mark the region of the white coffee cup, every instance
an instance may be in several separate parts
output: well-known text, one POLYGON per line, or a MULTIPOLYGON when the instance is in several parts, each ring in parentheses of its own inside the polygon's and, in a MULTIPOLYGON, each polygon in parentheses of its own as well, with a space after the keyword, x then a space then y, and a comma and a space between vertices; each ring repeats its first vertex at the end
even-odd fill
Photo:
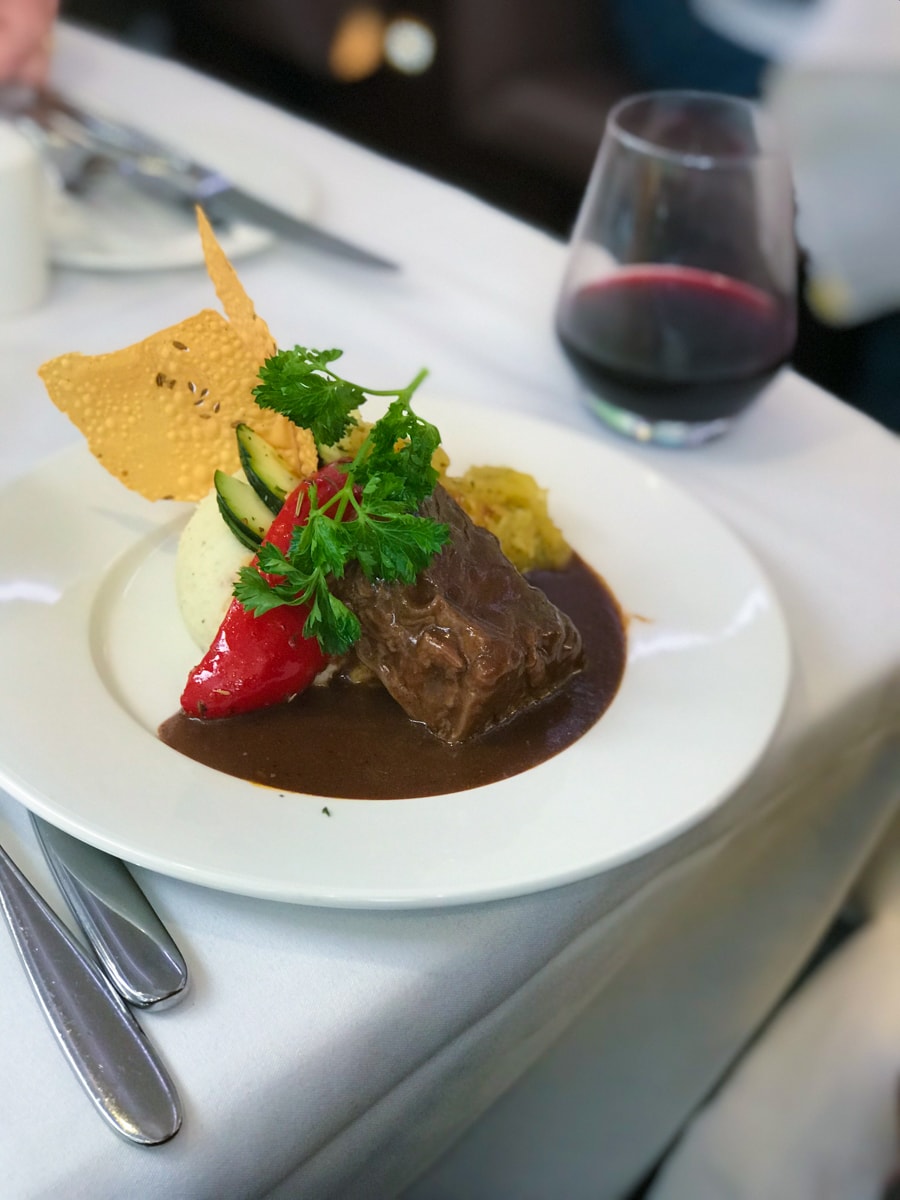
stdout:
POLYGON ((26 136, 9 123, 0 120, 0 318, 24 312, 40 303, 46 293, 48 276, 48 243, 46 219, 45 174, 38 151, 26 136))

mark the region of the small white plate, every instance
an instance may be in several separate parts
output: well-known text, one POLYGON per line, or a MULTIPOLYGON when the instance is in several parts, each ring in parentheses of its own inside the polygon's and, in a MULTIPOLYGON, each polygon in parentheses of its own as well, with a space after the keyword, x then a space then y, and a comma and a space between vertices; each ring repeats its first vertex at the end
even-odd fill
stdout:
MULTIPOLYGON (((49 197, 49 231, 51 260, 55 265, 78 269, 111 272, 166 270, 203 264, 203 257, 194 215, 187 207, 183 210, 141 193, 117 176, 108 174, 82 197, 54 188, 49 197)), ((217 229, 217 236, 228 258, 238 259, 265 249, 273 242, 273 235, 267 230, 241 222, 231 222, 217 229)))
POLYGON ((175 549, 189 506, 147 502, 118 485, 81 447, 49 461, 0 496, 0 656, 5 674, 0 696, 0 782, 25 805, 72 834, 137 864, 211 887, 288 901, 351 907, 432 906, 485 900, 540 890, 580 879, 647 851, 708 815, 745 777, 763 753, 781 713, 790 673, 786 626, 771 586, 743 545, 707 510, 627 454, 545 423, 460 404, 438 404, 421 398, 421 412, 440 426, 456 472, 488 456, 533 473, 550 493, 552 512, 577 550, 606 578, 631 620, 628 663, 620 692, 600 722, 576 744, 540 766, 494 785, 450 795, 386 802, 330 800, 260 788, 193 762, 159 742, 154 731, 176 708, 183 683, 198 654, 179 619, 172 580, 175 549))

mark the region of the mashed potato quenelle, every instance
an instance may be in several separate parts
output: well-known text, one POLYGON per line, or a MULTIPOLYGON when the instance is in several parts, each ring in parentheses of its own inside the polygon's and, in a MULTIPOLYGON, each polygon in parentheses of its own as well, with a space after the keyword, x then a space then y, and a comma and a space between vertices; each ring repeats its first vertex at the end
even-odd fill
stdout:
POLYGON ((253 554, 237 540, 223 520, 219 510, 216 493, 212 491, 198 503, 181 536, 176 556, 175 579, 177 600, 183 621, 194 642, 204 651, 210 646, 233 596, 233 588, 240 568, 252 560, 253 554))

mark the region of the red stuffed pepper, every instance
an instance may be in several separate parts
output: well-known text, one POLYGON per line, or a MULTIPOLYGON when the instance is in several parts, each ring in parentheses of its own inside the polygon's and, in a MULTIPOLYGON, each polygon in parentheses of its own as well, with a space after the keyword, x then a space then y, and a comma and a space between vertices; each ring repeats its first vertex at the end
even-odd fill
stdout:
MULTIPOLYGON (((283 605, 256 616, 244 609, 238 599, 233 599, 208 652, 191 672, 181 697, 181 707, 188 715, 208 719, 232 716, 286 701, 309 686, 328 661, 316 639, 302 635, 309 608, 305 605, 283 605)), ((295 525, 306 523, 309 512, 309 486, 315 483, 319 505, 326 503, 344 484, 347 477, 337 464, 330 464, 305 481, 287 497, 263 540, 287 553, 295 525)))

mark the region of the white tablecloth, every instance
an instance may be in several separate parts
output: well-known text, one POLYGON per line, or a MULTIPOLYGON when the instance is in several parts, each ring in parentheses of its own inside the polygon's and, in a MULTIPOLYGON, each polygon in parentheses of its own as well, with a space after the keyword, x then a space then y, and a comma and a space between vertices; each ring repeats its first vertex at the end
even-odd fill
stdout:
POLYGON ((895 1176, 898 1162, 896 1098, 900 1064, 900 931, 896 911, 885 912, 839 947, 779 1012, 773 1022, 667 1160, 650 1193, 651 1200, 694 1200, 698 1197, 727 1197, 731 1200, 883 1200, 887 1181, 895 1176), (798 1103, 797 1080, 803 1080, 802 1103, 798 1103))
MULTIPOLYGON (((749 781, 701 826, 638 861, 577 885, 518 899, 442 911, 373 913, 304 908, 218 893, 142 870, 137 873, 191 962, 193 990, 180 1007, 144 1019, 181 1089, 185 1127, 170 1144, 148 1151, 120 1142, 98 1122, 52 1042, 7 938, 0 934, 0 1115, 0 1188, 16 1200, 60 1195, 73 1198, 390 1197, 410 1186, 413 1197, 616 1197, 652 1162, 768 1011, 826 926, 900 800, 896 771, 900 728, 900 624, 897 617, 900 454, 895 437, 786 371, 727 439, 690 454, 623 447, 683 485, 727 520, 761 560, 781 596, 793 639, 795 679, 775 742, 749 781), (498 1097, 503 1097, 443 1161, 436 1160, 498 1097)), ((398 259, 405 267, 394 279, 281 245, 241 264, 242 279, 279 340, 350 346, 360 372, 393 378, 426 361, 436 390, 513 411, 548 416, 594 440, 609 437, 581 407, 577 385, 553 339, 551 313, 565 247, 465 195, 189 72, 64 27, 58 39, 57 83, 74 94, 202 151, 209 123, 232 129, 231 153, 240 158, 243 138, 278 164, 271 186, 284 187, 292 169, 317 186, 321 221, 398 259)), ((209 304, 209 284, 201 267, 139 276, 58 271, 44 307, 0 325, 4 375, 0 479, 6 483, 78 436, 45 399, 36 366, 64 349, 113 349, 209 304)), ((59 901, 18 805, 0 794, 0 839, 48 896, 59 901)))

